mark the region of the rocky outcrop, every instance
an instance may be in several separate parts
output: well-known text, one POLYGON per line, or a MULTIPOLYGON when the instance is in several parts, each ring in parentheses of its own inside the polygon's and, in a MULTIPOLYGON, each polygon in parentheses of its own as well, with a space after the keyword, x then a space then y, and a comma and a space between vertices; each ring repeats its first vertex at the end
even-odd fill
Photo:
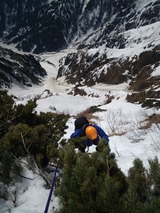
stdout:
POLYGON ((130 94, 126 98, 129 102, 143 104, 143 106, 152 106, 157 105, 160 107, 159 99, 160 97, 159 85, 160 85, 160 75, 154 75, 155 70, 160 66, 160 49, 159 45, 150 50, 142 52, 140 55, 134 55, 134 57, 126 57, 108 58, 106 50, 105 52, 100 54, 99 50, 96 51, 94 50, 91 55, 91 49, 87 50, 80 50, 76 53, 68 54, 67 58, 62 58, 60 62, 60 66, 57 78, 64 76, 67 82, 76 85, 75 88, 77 92, 79 87, 80 89, 82 85, 86 85, 91 86, 97 83, 111 84, 120 84, 125 82, 129 84, 130 94))
POLYGON ((115 62, 115 58, 108 58, 105 52, 104 53, 100 55, 99 51, 95 52, 95 53, 90 55, 88 51, 78 51, 76 55, 76 53, 69 54, 65 59, 66 60, 62 59, 60 61, 60 66, 57 78, 64 76, 66 76, 66 79, 68 83, 91 86, 97 84, 95 83, 115 84, 119 84, 124 82, 128 79, 126 75, 123 75, 126 70, 131 64, 127 62, 127 58, 125 62, 125 63, 122 64, 122 62, 117 60, 115 62))
POLYGON ((12 84, 12 83, 17 84, 23 86, 23 85, 28 86, 32 86, 32 84, 40 84, 42 79, 46 74, 46 71, 41 67, 40 63, 36 60, 34 56, 28 54, 24 55, 16 53, 8 49, 7 49, 0 47, 0 87, 6 88, 10 88, 12 84))
POLYGON ((140 54, 138 58, 132 64, 132 81, 130 82, 130 86, 129 88, 132 92, 132 94, 128 95, 126 99, 130 102, 135 103, 139 103, 143 105, 141 106, 147 106, 160 108, 160 100, 159 102, 160 94, 159 86, 160 84, 160 77, 159 75, 155 75, 154 72, 160 65, 160 47, 158 46, 151 51, 146 51, 140 54))

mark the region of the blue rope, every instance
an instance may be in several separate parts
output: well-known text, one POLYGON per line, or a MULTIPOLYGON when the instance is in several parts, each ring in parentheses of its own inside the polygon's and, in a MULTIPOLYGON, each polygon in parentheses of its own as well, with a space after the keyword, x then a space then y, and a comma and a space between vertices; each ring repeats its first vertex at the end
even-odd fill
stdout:
POLYGON ((57 164, 56 169, 54 173, 54 176, 52 181, 52 185, 50 191, 46 205, 44 213, 47 213, 49 208, 49 206, 51 199, 53 191, 54 186, 55 184, 56 178, 56 174, 58 170, 58 166, 57 164))

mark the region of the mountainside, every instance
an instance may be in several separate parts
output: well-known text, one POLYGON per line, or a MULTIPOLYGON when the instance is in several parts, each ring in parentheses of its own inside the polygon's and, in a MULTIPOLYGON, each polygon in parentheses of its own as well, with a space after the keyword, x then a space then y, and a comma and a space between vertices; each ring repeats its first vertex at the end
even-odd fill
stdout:
MULTIPOLYGON (((123 1, 115 0, 112 1, 108 0, 73 0, 64 1, 56 0, 38 0, 31 3, 21 1, 9 0, 3 0, 0 9, 0 32, 1 40, 4 45, 12 44, 21 51, 37 54, 54 51, 58 51, 72 46, 77 52, 68 54, 66 57, 61 59, 57 78, 65 76, 66 82, 76 84, 75 93, 81 93, 77 88, 78 86, 85 85, 91 86, 97 83, 114 84, 119 84, 125 82, 129 83, 132 92, 127 97, 128 101, 143 103, 147 101, 148 106, 150 99, 154 99, 154 103, 151 103, 152 106, 159 103, 158 99, 160 95, 158 89, 160 81, 160 77, 152 73, 159 69, 160 57, 159 58, 160 45, 160 0, 121 0, 123 1), (112 49, 117 49, 117 57, 112 55, 112 49)), ((1 76, 10 75, 7 70, 1 65, 1 76)), ((8 86, 9 81, 3 78, 2 83, 8 86)), ((5 56, 1 53, 3 62, 8 60, 5 56)), ((30 81, 35 83, 34 77, 29 75, 30 81)), ((29 84, 22 80, 23 84, 29 84)), ((29 63, 27 66, 34 66, 29 63)))
POLYGON ((10 88, 11 84, 16 84, 20 86, 31 86, 34 84, 40 84, 42 80, 43 77, 47 75, 46 71, 41 67, 39 62, 31 55, 24 54, 20 54, 16 53, 11 50, 0 47, 0 87, 5 87, 10 88))
POLYGON ((121 48, 125 47, 125 39, 122 33, 127 30, 150 24, 160 20, 160 1, 146 1, 146 5, 143 9, 137 7, 139 0, 124 0, 120 1, 114 0, 111 1, 107 0, 78 0, 59 1, 55 0, 51 1, 40 0, 32 1, 31 4, 27 2, 11 0, 12 1, 3 0, 1 8, 0 34, 3 40, 4 41, 9 44, 14 43, 19 50, 30 52, 38 53, 46 51, 56 51, 66 47, 83 36, 87 36, 80 45, 81 48, 85 46, 96 46, 105 43, 108 48, 116 47, 121 48))
POLYGON ((155 25, 150 25, 147 27, 142 27, 137 30, 132 30, 124 32, 124 36, 129 37, 126 41, 125 48, 121 49, 111 48, 107 48, 105 45, 99 46, 96 48, 85 48, 76 52, 78 53, 72 53, 65 57, 60 60, 60 66, 57 78, 64 76, 68 83, 76 84, 75 91, 78 91, 77 88, 85 85, 92 86, 97 83, 112 84, 120 84, 125 82, 129 84, 129 89, 132 93, 126 97, 128 101, 137 103, 144 104, 144 106, 159 106, 159 101, 160 93, 159 89, 160 81, 160 77, 157 72, 160 68, 160 48, 159 44, 160 40, 159 36, 160 32, 159 28, 160 24, 159 22, 155 25), (116 50, 117 52, 116 56, 112 53, 116 50), (141 37, 141 42, 139 41, 141 37))

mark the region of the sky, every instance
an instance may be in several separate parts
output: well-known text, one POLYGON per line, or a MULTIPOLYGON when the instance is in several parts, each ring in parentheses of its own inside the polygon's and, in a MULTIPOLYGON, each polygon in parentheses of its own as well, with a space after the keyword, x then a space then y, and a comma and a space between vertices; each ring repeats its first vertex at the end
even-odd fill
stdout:
MULTIPOLYGON (((14 84, 9 93, 18 96, 17 104, 21 103, 25 104, 29 100, 39 95, 41 96, 37 103, 38 105, 36 110, 39 114, 40 111, 47 112, 53 112, 70 114, 71 116, 67 123, 68 127, 63 138, 68 139, 74 130, 74 126, 75 116, 88 108, 88 107, 101 105, 102 112, 97 112, 94 114, 98 118, 92 121, 97 123, 109 136, 109 144, 112 152, 115 152, 118 166, 127 175, 128 170, 133 164, 133 160, 136 158, 140 158, 146 167, 148 166, 148 159, 152 159, 156 156, 160 156, 160 146, 159 141, 160 129, 160 125, 153 124, 149 129, 140 128, 146 124, 146 118, 154 113, 159 113, 159 111, 155 109, 149 109, 143 108, 138 104, 133 104, 126 101, 126 97, 130 92, 128 89, 128 83, 124 83, 119 85, 115 85, 97 84, 91 87, 84 86, 83 89, 87 92, 88 96, 70 95, 67 93, 71 92, 74 86, 66 83, 63 77, 56 80, 57 73, 58 71, 59 59, 76 50, 72 46, 58 53, 44 53, 40 55, 41 61, 41 66, 46 70, 48 75, 45 78, 42 86, 34 86, 31 88, 20 88, 14 84), (108 104, 106 104, 106 95, 113 95, 114 99, 108 104)), ((47 200, 50 191, 44 187, 45 183, 42 178, 25 168, 24 173, 25 176, 30 178, 33 180, 24 179, 9 187, 10 195, 11 199, 7 201, 0 199, 0 213, 43 213, 44 211, 47 200), (16 191, 16 204, 14 207, 12 200, 15 196, 16 191)), ((139 28, 135 30, 130 30, 125 33, 128 41, 125 49, 107 49, 103 46, 100 48, 94 48, 90 50, 89 54, 95 54, 96 51, 106 52, 108 57, 132 57, 136 54, 140 54, 143 50, 149 48, 149 43, 156 45, 160 43, 160 22, 144 27, 139 28), (144 42, 136 42, 140 37, 144 42)), ((58 208, 58 199, 53 195, 50 205, 49 212, 51 213, 53 208, 58 208)), ((157 67, 151 75, 160 76, 160 67, 157 67)), ((89 152, 95 152, 95 145, 89 148, 89 152)), ((139 7, 143 8, 142 1, 139 0, 139 7)), ((144 4, 151 2, 146 0, 144 4)))

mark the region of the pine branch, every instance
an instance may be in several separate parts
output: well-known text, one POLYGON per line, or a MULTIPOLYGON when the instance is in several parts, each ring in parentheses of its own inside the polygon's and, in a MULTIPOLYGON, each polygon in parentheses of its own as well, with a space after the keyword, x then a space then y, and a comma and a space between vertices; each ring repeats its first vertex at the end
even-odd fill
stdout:
POLYGON ((19 176, 25 179, 31 180, 35 180, 33 178, 27 177, 23 175, 22 175, 19 173, 14 172, 12 171, 15 175, 19 176))
POLYGON ((44 179, 47 184, 47 185, 51 186, 50 180, 48 179, 46 174, 45 174, 43 170, 39 169, 39 166, 38 168, 37 164, 34 159, 32 155, 30 154, 29 149, 29 147, 28 149, 24 140, 24 138, 21 132, 21 137, 24 148, 26 151, 28 155, 27 159, 28 165, 31 165, 30 168, 34 173, 40 176, 44 179))

